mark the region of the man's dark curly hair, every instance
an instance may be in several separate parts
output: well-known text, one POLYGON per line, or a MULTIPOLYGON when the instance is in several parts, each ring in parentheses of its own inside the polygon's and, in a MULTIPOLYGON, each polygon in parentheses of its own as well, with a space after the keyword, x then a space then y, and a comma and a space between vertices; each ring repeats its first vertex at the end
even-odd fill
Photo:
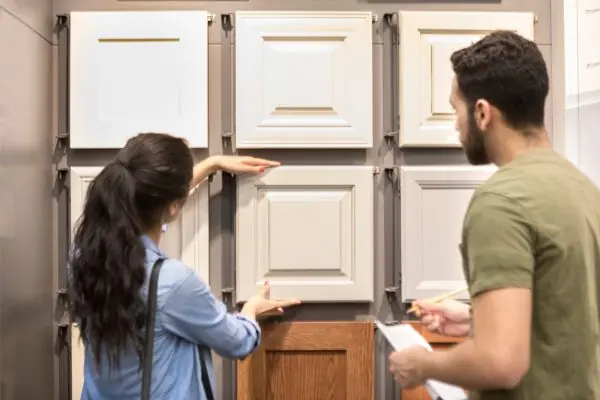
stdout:
POLYGON ((506 123, 514 129, 523 129, 544 126, 544 107, 549 88, 549 78, 545 62, 536 44, 515 33, 507 31, 495 31, 468 47, 454 52, 451 57, 451 61, 461 95, 472 111, 477 99, 485 99, 502 113, 506 123))

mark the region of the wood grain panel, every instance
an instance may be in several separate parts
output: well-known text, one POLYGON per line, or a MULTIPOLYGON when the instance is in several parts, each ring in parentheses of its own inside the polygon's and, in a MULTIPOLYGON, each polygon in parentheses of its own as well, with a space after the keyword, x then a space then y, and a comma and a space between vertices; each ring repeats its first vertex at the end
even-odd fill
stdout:
POLYGON ((369 322, 299 322, 268 325, 263 326, 263 337, 261 347, 248 358, 238 363, 237 400, 374 400, 374 325, 369 322))

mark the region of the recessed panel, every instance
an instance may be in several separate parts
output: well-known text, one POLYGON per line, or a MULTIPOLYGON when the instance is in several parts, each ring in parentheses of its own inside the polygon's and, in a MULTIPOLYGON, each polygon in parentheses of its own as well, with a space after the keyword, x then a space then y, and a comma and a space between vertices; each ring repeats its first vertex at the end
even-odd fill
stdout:
POLYGON ((141 132, 163 132, 186 138, 191 147, 208 147, 207 132, 207 32, 208 14, 204 11, 152 11, 148 12, 71 12, 70 49, 70 144, 72 148, 122 148, 129 137, 141 132))
POLYGON ((366 12, 269 12, 237 11, 236 19, 236 148, 366 148, 372 146, 372 39, 371 14, 366 12))
MULTIPOLYGON (((208 209, 209 205, 208 184, 202 184, 188 199, 178 219, 167 226, 167 230, 161 239, 159 246, 168 256, 180 260, 187 266, 192 269, 205 281, 209 282, 209 216, 208 209)), ((102 169, 101 167, 71 167, 71 184, 70 215, 73 232, 83 209, 89 185, 102 169)))
POLYGON ((470 45, 495 30, 509 30, 514 31, 528 38, 533 39, 534 14, 526 12, 447 12, 403 11, 399 13, 400 39, 399 55, 400 75, 400 147, 460 147, 458 133, 455 128, 455 113, 449 103, 453 73, 450 57, 453 52, 470 45))
POLYGON ((278 167, 258 176, 240 177, 238 189, 237 234, 237 301, 244 301, 256 294, 266 281, 271 282, 271 297, 297 297, 304 301, 373 301, 373 167, 299 167, 278 167))
MULTIPOLYGON (((401 167, 401 218, 400 222, 401 236, 402 297, 404 301, 427 298, 466 286, 459 248, 464 218, 468 205, 476 188, 494 173, 495 168, 489 167, 455 166, 439 166, 434 167, 401 167)), ((456 298, 469 298, 466 291, 456 298)))

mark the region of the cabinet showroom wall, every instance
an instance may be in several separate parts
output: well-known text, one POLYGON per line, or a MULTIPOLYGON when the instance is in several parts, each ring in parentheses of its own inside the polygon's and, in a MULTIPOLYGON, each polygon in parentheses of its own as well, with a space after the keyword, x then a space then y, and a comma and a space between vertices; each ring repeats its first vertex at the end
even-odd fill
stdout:
MULTIPOLYGON (((432 4, 412 2, 372 2, 355 0, 190 2, 91 0, 56 0, 55 13, 69 14, 70 62, 63 31, 57 56, 59 91, 58 118, 71 135, 65 161, 69 167, 70 225, 75 222, 81 210, 87 185, 131 134, 145 130, 173 132, 188 139, 198 159, 214 154, 238 152, 280 160, 284 166, 254 177, 217 176, 191 198, 181 219, 167 231, 163 247, 172 256, 179 257, 198 272, 230 304, 248 299, 267 278, 272 283, 272 297, 298 297, 307 303, 290 313, 286 321, 266 327, 262 348, 240 364, 217 360, 218 399, 322 399, 325 392, 333 399, 392 399, 401 396, 386 372, 387 351, 374 330, 371 320, 401 318, 391 312, 389 287, 400 286, 395 301, 401 303, 463 286, 458 245, 462 216, 473 189, 493 172, 493 168, 468 167, 458 143, 448 99, 451 77, 449 54, 493 29, 511 29, 536 40, 550 67, 551 43, 550 1, 544 0, 432 4)), ((72 345, 72 396, 77 399, 81 388, 81 350, 74 337, 72 345)), ((423 391, 406 392, 404 398, 425 399, 423 391)), ((71 226, 64 224, 61 240, 66 243, 71 226)), ((548 102, 548 128, 552 129, 551 97, 548 102)), ((430 338, 435 345, 448 345, 443 338, 430 338)))

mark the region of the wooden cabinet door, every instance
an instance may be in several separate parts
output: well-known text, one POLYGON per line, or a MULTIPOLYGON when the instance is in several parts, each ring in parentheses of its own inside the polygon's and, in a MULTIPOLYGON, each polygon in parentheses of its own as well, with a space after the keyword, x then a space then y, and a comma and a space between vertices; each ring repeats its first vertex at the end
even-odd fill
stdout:
POLYGON ((237 400, 374 400, 374 325, 369 322, 296 322, 263 326, 263 335, 261 347, 245 360, 238 363, 237 376, 237 400))
MULTIPOLYGON (((463 341, 465 339, 444 336, 431 333, 424 328, 417 322, 407 322, 410 324, 419 332, 420 332, 435 350, 442 350, 447 349, 463 341)), ((403 390, 401 394, 401 400, 432 400, 424 386, 421 386, 414 389, 407 390, 403 390)))

